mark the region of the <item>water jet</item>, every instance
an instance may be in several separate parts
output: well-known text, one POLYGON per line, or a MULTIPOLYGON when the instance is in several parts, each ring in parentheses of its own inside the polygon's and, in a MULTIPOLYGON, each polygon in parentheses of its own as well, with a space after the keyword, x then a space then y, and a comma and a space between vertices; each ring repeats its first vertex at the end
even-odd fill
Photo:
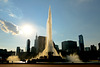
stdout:
POLYGON ((36 59, 32 59, 32 61, 29 60, 28 63, 32 63, 33 62, 34 64, 34 60, 36 62, 65 62, 65 60, 60 57, 62 56, 59 56, 59 55, 54 47, 53 41, 52 38, 52 20, 51 11, 51 7, 49 5, 49 9, 47 23, 47 31, 46 42, 45 46, 46 46, 44 50, 39 56, 40 57, 36 59))

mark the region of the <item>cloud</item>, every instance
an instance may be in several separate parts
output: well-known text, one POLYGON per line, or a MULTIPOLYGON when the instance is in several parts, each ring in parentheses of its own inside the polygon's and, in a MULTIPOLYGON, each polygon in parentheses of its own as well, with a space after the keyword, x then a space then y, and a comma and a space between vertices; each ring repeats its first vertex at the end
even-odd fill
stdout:
POLYGON ((9 16, 14 17, 16 16, 12 13, 10 13, 9 16))
POLYGON ((12 35, 14 35, 19 34, 18 27, 17 25, 16 27, 16 25, 6 21, 0 20, 0 26, 1 30, 7 33, 12 33, 12 35))
POLYGON ((3 20, 4 19, 8 21, 11 20, 15 20, 13 21, 18 20, 18 22, 21 18, 22 20, 23 15, 22 10, 17 7, 16 8, 16 4, 15 6, 12 0, 0 0, 0 18, 1 16, 3 20), (6 2, 6 3, 5 4, 5 2, 6 2))
POLYGON ((4 2, 8 2, 8 0, 4 0, 4 2))
POLYGON ((2 2, 8 3, 7 2, 9 1, 7 0, 0 0, 2 2))

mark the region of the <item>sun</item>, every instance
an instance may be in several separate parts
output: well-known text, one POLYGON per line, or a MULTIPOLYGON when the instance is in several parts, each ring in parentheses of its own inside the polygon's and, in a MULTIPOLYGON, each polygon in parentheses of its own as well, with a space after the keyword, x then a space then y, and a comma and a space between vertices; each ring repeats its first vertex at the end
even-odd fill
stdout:
POLYGON ((32 35, 32 33, 36 30, 33 28, 34 27, 28 24, 24 25, 21 27, 21 33, 27 35, 32 35))

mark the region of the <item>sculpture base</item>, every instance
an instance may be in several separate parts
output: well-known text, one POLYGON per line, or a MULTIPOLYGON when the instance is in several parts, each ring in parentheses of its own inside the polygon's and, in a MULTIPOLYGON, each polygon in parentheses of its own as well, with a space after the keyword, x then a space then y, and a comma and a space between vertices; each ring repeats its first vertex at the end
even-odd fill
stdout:
POLYGON ((53 56, 53 52, 48 52, 48 56, 40 56, 40 58, 38 59, 32 59, 32 61, 28 60, 27 64, 28 63, 32 63, 43 62, 66 62, 66 59, 63 59, 59 56, 53 56))

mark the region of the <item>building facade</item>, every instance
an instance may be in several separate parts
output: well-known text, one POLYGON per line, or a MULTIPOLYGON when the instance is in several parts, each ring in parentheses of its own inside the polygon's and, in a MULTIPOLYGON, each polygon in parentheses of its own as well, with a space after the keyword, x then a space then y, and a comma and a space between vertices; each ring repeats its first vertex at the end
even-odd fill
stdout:
POLYGON ((100 51, 100 43, 98 43, 98 51, 100 51))
POLYGON ((85 51, 90 51, 90 47, 85 47, 85 51))
POLYGON ((46 41, 46 37, 44 36, 37 36, 36 34, 35 44, 34 45, 36 49, 36 53, 42 52, 45 48, 46 41))
POLYGON ((36 53, 38 53, 38 36, 36 34, 36 37, 34 45, 35 49, 36 49, 36 53))
POLYGON ((43 51, 45 48, 46 41, 46 37, 42 36, 39 36, 38 39, 38 53, 43 51))
POLYGON ((16 55, 18 55, 20 52, 20 47, 17 47, 16 51, 16 55))
POLYGON ((27 42, 27 51, 29 54, 30 50, 30 39, 28 39, 27 42))
POLYGON ((77 42, 75 41, 63 41, 62 44, 62 49, 63 51, 72 52, 76 52, 77 50, 77 42))
POLYGON ((97 51, 97 49, 95 45, 91 45, 91 51, 97 51))
POLYGON ((84 51, 84 42, 83 35, 79 35, 79 51, 84 51))
POLYGON ((31 47, 31 53, 36 53, 36 48, 35 47, 31 47))

